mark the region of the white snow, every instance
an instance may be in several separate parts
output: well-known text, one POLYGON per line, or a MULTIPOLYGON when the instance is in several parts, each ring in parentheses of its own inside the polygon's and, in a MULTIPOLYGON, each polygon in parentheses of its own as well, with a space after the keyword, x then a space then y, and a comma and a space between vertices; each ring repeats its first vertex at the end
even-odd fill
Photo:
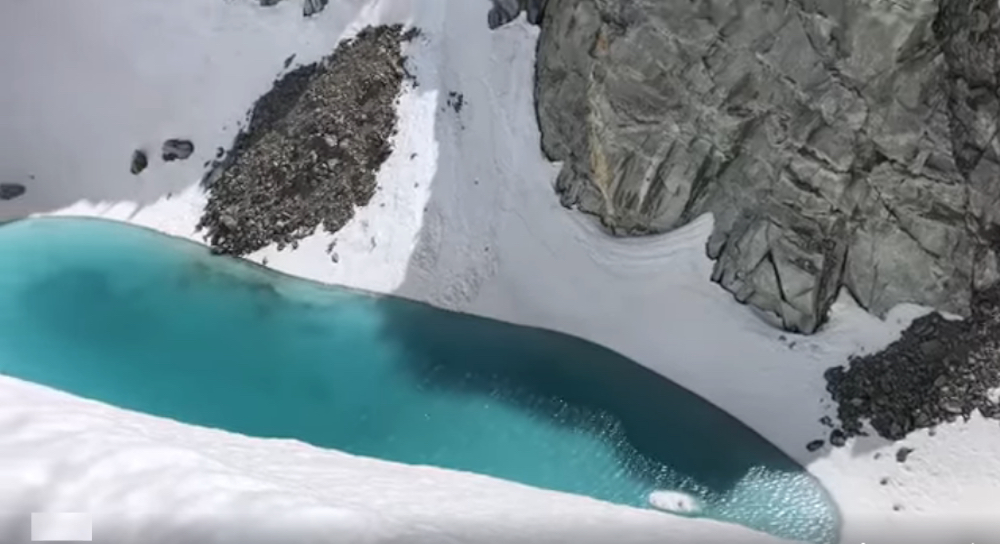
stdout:
MULTIPOLYGON (((378 195, 335 237, 319 232, 292 251, 261 250, 251 258, 278 270, 320 281, 398 294, 454 309, 575 334, 611 347, 698 393, 741 419, 802 463, 830 490, 844 517, 843 542, 863 542, 911 531, 952 530, 952 519, 999 535, 1000 433, 996 422, 978 418, 915 434, 895 446, 874 438, 849 441, 847 447, 808 453, 803 445, 825 434, 818 418, 831 412, 822 371, 856 353, 872 352, 889 343, 923 309, 902 305, 882 321, 863 312, 846 296, 836 303, 829 326, 810 338, 775 331, 709 280, 711 265, 703 251, 712 220, 708 216, 670 235, 626 240, 607 238, 588 218, 560 207, 552 187, 558 167, 542 158, 532 102, 532 74, 537 30, 520 20, 492 33, 485 30, 487 0, 333 0, 320 16, 303 21, 297 1, 262 10, 254 0, 73 0, 20 0, 5 3, 0 25, 0 66, 8 76, 0 87, 0 179, 26 184, 28 195, 0 205, 0 220, 29 213, 97 216, 126 221, 200 241, 193 228, 205 199, 196 184, 216 146, 228 145, 248 107, 264 91, 292 52, 296 63, 312 61, 333 48, 337 41, 369 23, 402 22, 420 26, 425 35, 409 48, 419 86, 400 97, 401 126, 393 154, 380 174, 378 195), (168 137, 191 137, 198 147, 192 160, 163 164, 155 155, 148 170, 137 177, 127 173, 131 152, 138 145, 153 151, 168 137), (466 106, 458 113, 444 103, 449 92, 463 92, 466 106), (895 449, 903 445, 916 449, 905 464, 895 462, 895 449), (326 251, 333 239, 339 262, 334 264, 326 251)), ((109 433, 136 447, 117 453, 146 478, 176 470, 191 481, 188 491, 136 490, 102 458, 113 447, 73 458, 55 446, 49 450, 71 470, 102 474, 110 493, 138 493, 137 511, 186 492, 212 494, 194 483, 198 469, 221 487, 210 500, 233 515, 283 501, 316 501, 317 520, 360 533, 380 524, 371 520, 418 508, 422 522, 449 530, 511 531, 504 523, 466 523, 460 514, 425 511, 427 489, 405 479, 422 478, 444 502, 478 500, 484 508, 501 508, 504 517, 537 519, 523 530, 572 530, 572 508, 599 509, 614 527, 635 527, 636 542, 658 530, 708 522, 661 516, 654 520, 627 508, 613 507, 465 475, 399 466, 281 443, 264 443, 87 405, 123 421, 121 429, 60 395, 57 403, 36 408, 50 415, 51 437, 32 446, 77 440, 79 418, 104 422, 85 434, 109 433), (318 466, 359 476, 365 467, 392 467, 388 482, 362 499, 317 494, 318 466), (297 477, 278 478, 269 460, 293 452, 311 462, 287 464, 297 477), (533 512, 531 495, 544 497, 547 526, 533 512), (553 508, 565 514, 565 526, 547 518, 553 508), (496 485, 495 498, 471 491, 496 485), (389 501, 372 513, 368 501, 389 501), (81 415, 56 419, 59 409, 81 415)), ((21 398, 20 418, 34 417, 35 388, 4 379, 0 396, 21 398)), ((70 477, 39 496, 55 501, 75 485, 70 477)), ((4 467, 31 462, 3 444, 4 467)))
POLYGON ((648 498, 650 505, 654 508, 665 511, 686 514, 694 513, 700 510, 700 506, 697 499, 690 495, 684 493, 673 491, 661 491, 651 492, 648 498))
POLYGON ((534 488, 472 474, 386 462, 310 447, 295 441, 254 439, 122 410, 21 381, 0 377, 0 539, 5 544, 28 543, 32 512, 90 513, 95 542, 287 544, 325 542, 360 544, 432 544, 615 543, 634 544, 741 542, 768 543, 776 539, 736 526, 704 520, 690 520, 534 488))

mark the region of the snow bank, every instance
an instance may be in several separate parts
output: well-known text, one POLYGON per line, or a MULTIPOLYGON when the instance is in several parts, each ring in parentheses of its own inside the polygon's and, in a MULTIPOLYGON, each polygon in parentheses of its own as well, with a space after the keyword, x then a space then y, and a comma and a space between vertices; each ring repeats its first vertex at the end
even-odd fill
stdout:
POLYGON ((126 411, 0 376, 0 513, 0 541, 12 544, 30 542, 30 512, 85 512, 91 514, 95 542, 286 544, 320 542, 435 544, 448 543, 516 544, 577 542, 583 544, 693 542, 773 542, 777 540, 736 526, 702 520, 689 520, 637 509, 621 507, 582 497, 551 492, 472 474, 385 462, 315 448, 293 441, 253 439, 126 411))
MULTIPOLYGON (((560 208, 552 188, 557 168, 541 157, 532 101, 532 68, 537 30, 519 21, 491 33, 485 30, 487 0, 334 0, 322 15, 303 21, 294 1, 263 10, 253 0, 205 3, 198 0, 79 0, 75 2, 9 2, 0 23, 0 62, 12 76, 0 88, 0 178, 28 185, 28 195, 0 206, 0 220, 26 213, 91 215, 127 221, 201 241, 192 230, 205 199, 195 184, 215 147, 228 145, 241 118, 293 52, 296 63, 314 60, 366 23, 403 22, 421 27, 426 34, 409 48, 419 85, 400 97, 401 127, 395 151, 379 175, 380 191, 337 236, 318 232, 293 252, 267 248, 251 257, 276 269, 315 280, 399 294, 454 309, 575 334, 611 347, 702 395, 747 423, 809 468, 830 489, 844 516, 843 542, 861 542, 934 523, 943 528, 958 519, 1000 534, 995 490, 1000 488, 1000 438, 996 424, 978 419, 941 428, 933 438, 923 431, 894 446, 872 438, 849 441, 846 447, 808 452, 804 445, 827 432, 817 421, 832 412, 821 371, 855 353, 881 348, 923 310, 901 306, 884 322, 863 313, 846 297, 836 304, 829 327, 807 339, 773 330, 708 280, 711 266, 703 251, 712 220, 706 217, 671 235, 624 240, 608 238, 587 218, 560 208), (191 137, 198 146, 194 159, 167 164, 155 160, 139 178, 128 174, 129 155, 138 144, 153 149, 166 137, 191 137), (445 103, 449 92, 462 92, 466 106, 457 112, 445 103), (894 450, 902 444, 916 449, 905 464, 894 461, 894 450), (332 263, 325 249, 336 238, 339 263, 332 263)), ((213 457, 229 464, 226 448, 213 457)), ((211 446, 207 438, 191 447, 211 446)))

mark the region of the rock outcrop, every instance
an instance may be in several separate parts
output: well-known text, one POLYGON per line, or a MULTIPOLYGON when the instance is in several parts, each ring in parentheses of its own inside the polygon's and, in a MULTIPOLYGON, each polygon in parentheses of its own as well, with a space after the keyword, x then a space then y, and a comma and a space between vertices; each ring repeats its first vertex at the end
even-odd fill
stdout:
POLYGON ((998 282, 997 250, 1000 245, 1000 146, 997 142, 1000 15, 996 0, 547 0, 538 49, 536 95, 543 150, 550 159, 565 162, 556 186, 563 204, 597 216, 610 233, 634 235, 671 231, 707 211, 715 215, 715 229, 706 251, 716 263, 712 277, 741 301, 757 306, 787 329, 811 333, 821 324, 840 287, 846 287, 863 306, 880 315, 898 303, 912 302, 967 316, 975 293, 998 282))

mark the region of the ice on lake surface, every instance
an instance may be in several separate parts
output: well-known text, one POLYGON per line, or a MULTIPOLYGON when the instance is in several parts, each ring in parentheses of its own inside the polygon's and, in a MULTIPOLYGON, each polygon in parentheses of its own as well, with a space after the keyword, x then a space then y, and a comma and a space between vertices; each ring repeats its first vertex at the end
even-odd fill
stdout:
POLYGON ((50 218, 20 221, 0 227, 0 372, 128 409, 257 437, 293 438, 318 446, 390 460, 464 470, 648 509, 652 498, 684 492, 698 507, 694 515, 738 523, 784 537, 821 543, 835 541, 839 518, 825 490, 805 470, 749 428, 705 400, 612 351, 568 335, 446 311, 404 299, 325 286, 281 275, 240 260, 212 255, 202 246, 123 224, 88 219, 50 218))

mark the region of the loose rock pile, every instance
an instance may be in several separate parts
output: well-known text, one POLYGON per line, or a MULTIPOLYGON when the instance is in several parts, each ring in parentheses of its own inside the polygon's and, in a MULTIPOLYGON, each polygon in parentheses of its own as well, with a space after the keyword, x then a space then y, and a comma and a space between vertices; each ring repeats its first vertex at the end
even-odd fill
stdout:
POLYGON ((899 340, 877 354, 852 359, 847 367, 832 367, 826 371, 827 388, 838 405, 838 414, 845 434, 852 436, 861 435, 863 421, 868 420, 881 437, 897 441, 916 429, 930 427, 962 417, 967 419, 977 409, 985 416, 1000 419, 1000 405, 995 392, 1000 383, 1000 289, 994 288, 978 294, 973 305, 973 316, 963 321, 950 321, 935 313, 916 320, 903 334, 899 340))
POLYGON ((395 134, 397 118, 395 105, 405 74, 401 43, 415 35, 396 25, 365 28, 355 39, 340 45, 332 55, 317 63, 299 67, 283 76, 255 104, 248 127, 238 135, 232 148, 205 179, 209 199, 198 229, 207 229, 207 238, 216 253, 243 255, 277 242, 279 249, 313 233, 320 224, 330 233, 339 230, 353 216, 355 207, 367 205, 376 190, 375 174, 391 151, 390 138, 395 134))

